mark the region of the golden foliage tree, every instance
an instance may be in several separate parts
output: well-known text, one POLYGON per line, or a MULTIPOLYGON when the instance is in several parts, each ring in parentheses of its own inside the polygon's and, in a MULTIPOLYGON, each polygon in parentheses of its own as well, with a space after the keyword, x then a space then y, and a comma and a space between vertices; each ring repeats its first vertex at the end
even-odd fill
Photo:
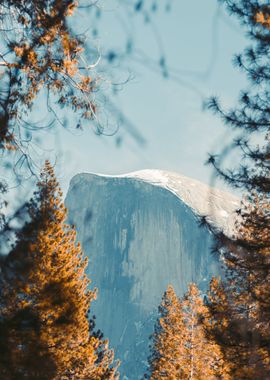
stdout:
POLYGON ((269 66, 270 50, 270 10, 269 1, 247 0, 221 0, 225 5, 231 14, 237 17, 244 28, 249 40, 249 44, 242 53, 237 55, 234 60, 239 69, 244 72, 249 82, 248 88, 241 92, 239 100, 235 106, 227 110, 222 107, 216 99, 212 99, 209 106, 220 115, 225 124, 237 132, 237 137, 225 151, 230 152, 230 148, 237 149, 240 157, 238 164, 234 162, 231 168, 226 165, 223 154, 210 156, 210 161, 214 166, 218 175, 235 188, 242 189, 247 200, 243 202, 239 215, 239 221, 236 226, 235 236, 228 238, 219 232, 215 231, 217 239, 217 248, 224 258, 226 266, 226 278, 222 286, 226 294, 227 302, 226 307, 215 297, 212 305, 210 305, 214 321, 219 315, 228 327, 216 330, 217 341, 222 345, 225 356, 232 359, 232 373, 234 377, 241 379, 270 379, 270 336, 269 332, 270 308, 270 197, 270 171, 269 158, 270 117, 269 110, 270 100, 269 96, 270 86, 269 66))
POLYGON ((203 300, 199 291, 195 284, 191 284, 182 301, 179 300, 175 294, 173 288, 169 286, 163 297, 160 309, 161 316, 158 321, 153 338, 152 354, 149 359, 149 374, 148 378, 155 380, 167 378, 174 380, 179 379, 183 380, 216 379, 229 379, 228 372, 220 349, 213 339, 211 341, 206 333, 205 324, 209 323, 209 315, 207 306, 204 305, 203 300))
POLYGON ((149 378, 158 380, 162 378, 171 379, 178 379, 183 372, 180 363, 180 347, 183 346, 182 338, 183 326, 183 319, 180 301, 176 295, 172 286, 168 286, 168 287, 162 298, 162 301, 159 307, 159 311, 160 317, 155 327, 155 331, 153 337, 152 353, 149 359, 149 370, 150 374, 149 378))
POLYGON ((256 339, 257 351, 263 350, 262 358, 268 356, 268 373, 270 377, 270 277, 270 233, 269 229, 270 221, 270 204, 268 196, 254 192, 248 199, 248 203, 241 213, 242 222, 239 224, 237 240, 236 243, 239 247, 236 261, 230 264, 234 266, 237 272, 243 274, 239 277, 243 284, 241 293, 245 304, 249 303, 249 315, 259 335, 258 339, 256 339))
POLYGON ((0 60, 0 82, 1 86, 0 109, 0 149, 20 149, 22 142, 25 138, 29 141, 29 135, 39 127, 30 123, 27 117, 33 106, 35 100, 39 94, 46 95, 48 110, 55 113, 52 104, 58 103, 59 107, 68 107, 76 112, 80 119, 92 119, 95 113, 95 106, 92 96, 95 80, 83 57, 83 36, 74 33, 68 20, 78 6, 78 2, 73 0, 3 0, 0 4, 0 39, 1 43, 0 60), (53 102, 49 102, 52 96, 53 102))
POLYGON ((204 303, 200 292, 195 284, 190 284, 188 291, 185 295, 182 302, 182 306, 185 330, 184 328, 183 334, 184 350, 182 356, 182 367, 184 371, 184 375, 183 379, 220 379, 218 378, 228 379, 226 366, 219 346, 207 336, 205 326, 209 321, 209 312, 207 307, 204 303))
POLYGON ((5 379, 55 379, 93 380, 114 379, 118 377, 116 368, 113 364, 113 351, 108 349, 108 342, 102 338, 101 333, 93 331, 93 321, 88 321, 87 315, 92 301, 95 297, 95 292, 88 289, 89 282, 85 274, 85 268, 88 262, 83 256, 80 245, 75 242, 76 236, 75 230, 65 223, 66 211, 61 199, 62 194, 50 163, 46 161, 45 168, 41 174, 41 178, 38 184, 38 189, 29 205, 29 220, 17 237, 17 241, 7 259, 3 268, 1 280, 0 344, 1 348, 0 367, 0 378, 5 379))
POLYGON ((256 378, 267 379, 270 375, 270 286, 269 263, 270 241, 269 237, 270 205, 266 198, 253 193, 248 202, 242 209, 241 218, 237 227, 237 238, 233 241, 227 240, 226 245, 227 250, 225 258, 227 277, 224 283, 214 278, 210 284, 209 305, 213 323, 209 326, 214 338, 221 346, 227 361, 231 363, 231 376, 241 379, 252 379, 256 378), (230 251, 235 254, 229 255, 230 251))
POLYGON ((228 284, 232 300, 232 306, 233 312, 230 314, 242 322, 240 326, 242 327, 244 320, 245 329, 241 328, 238 336, 243 348, 243 357, 240 356, 239 368, 243 367, 243 360, 247 373, 244 378, 248 378, 253 379, 257 377, 264 379, 270 378, 270 269, 270 234, 269 230, 270 220, 270 207, 269 196, 253 191, 241 211, 241 218, 237 230, 237 238, 233 244, 234 246, 232 250, 235 254, 235 260, 227 260, 227 265, 231 274, 228 284))

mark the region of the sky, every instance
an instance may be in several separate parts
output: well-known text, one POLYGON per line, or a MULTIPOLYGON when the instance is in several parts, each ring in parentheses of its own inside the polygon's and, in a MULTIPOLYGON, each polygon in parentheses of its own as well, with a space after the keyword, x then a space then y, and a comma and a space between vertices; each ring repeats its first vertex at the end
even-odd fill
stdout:
MULTIPOLYGON (((116 0, 101 0, 99 4, 103 11, 99 26, 99 34, 93 39, 101 54, 100 68, 104 67, 106 49, 124 45, 126 35, 131 35, 134 41, 134 59, 129 59, 116 66, 113 74, 104 70, 101 75, 105 78, 104 92, 110 91, 110 80, 119 83, 125 82, 129 78, 126 84, 116 87, 121 90, 112 99, 135 127, 145 141, 145 145, 140 145, 127 133, 125 126, 121 126, 115 136, 96 136, 91 126, 81 130, 57 128, 46 139, 44 152, 41 158, 49 157, 56 165, 56 170, 65 193, 72 175, 82 172, 89 172, 109 174, 120 174, 138 170, 152 168, 173 171, 209 183, 213 170, 204 165, 209 152, 219 152, 230 139, 230 133, 223 126, 218 117, 203 109, 203 101, 213 95, 218 96, 226 107, 235 104, 240 89, 246 86, 245 77, 232 64, 233 55, 242 51, 246 44, 243 31, 235 20, 225 12, 216 0, 172 0, 170 13, 164 10, 167 0, 158 1, 159 8, 151 22, 147 24, 139 14, 130 18, 123 13, 116 0), (165 56, 169 71, 169 77, 164 79, 157 65, 152 65, 152 61, 158 63, 161 56, 165 56)), ((92 36, 94 27, 89 14, 79 9, 77 16, 79 22, 92 36)), ((117 124, 112 118, 108 132, 113 131, 117 124)), ((106 108, 106 102, 100 106, 106 108)))

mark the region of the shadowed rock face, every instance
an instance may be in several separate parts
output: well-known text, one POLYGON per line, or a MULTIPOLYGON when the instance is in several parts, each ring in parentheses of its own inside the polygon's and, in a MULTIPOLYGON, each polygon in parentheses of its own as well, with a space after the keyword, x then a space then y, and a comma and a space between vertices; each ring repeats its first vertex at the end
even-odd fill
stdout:
MULTIPOLYGON (((181 200, 181 191, 189 192, 190 183, 178 175, 157 171, 159 180, 153 181, 153 177, 139 174, 115 177, 102 176, 90 174, 81 174, 74 177, 71 182, 66 201, 69 212, 69 223, 75 225, 85 253, 89 258, 88 272, 94 286, 98 288, 98 299, 93 304, 92 311, 97 317, 97 325, 110 340, 110 345, 115 351, 115 356, 121 360, 121 379, 142 379, 148 355, 149 335, 152 333, 157 314, 157 307, 168 284, 172 284, 179 296, 183 295, 189 282, 196 282, 202 290, 206 290, 209 277, 220 272, 218 260, 210 253, 211 235, 207 230, 199 227, 196 211, 190 202, 181 200), (173 175, 181 181, 181 190, 177 195, 177 186, 172 190, 159 181, 163 174, 168 176, 173 175)), ((224 200, 219 192, 219 200, 215 200, 215 210, 219 210, 221 218, 217 221, 217 225, 229 225, 229 218, 235 198, 224 193, 224 200)), ((201 184, 194 187, 188 197, 202 197, 201 192, 206 192, 208 188, 201 184)), ((208 199, 207 194, 203 194, 204 199, 208 199)))

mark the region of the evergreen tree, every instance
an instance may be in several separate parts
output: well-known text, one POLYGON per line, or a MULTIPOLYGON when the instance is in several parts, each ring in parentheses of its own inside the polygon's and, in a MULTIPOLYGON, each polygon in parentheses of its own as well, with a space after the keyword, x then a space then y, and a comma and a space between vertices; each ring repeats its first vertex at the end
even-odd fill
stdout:
POLYGON ((243 289, 237 291, 235 288, 226 286, 219 280, 213 278, 210 285, 209 298, 210 302, 209 306, 210 312, 213 318, 210 318, 210 322, 207 326, 208 333, 210 338, 218 342, 223 353, 225 362, 228 363, 229 371, 232 378, 252 380, 256 378, 263 379, 267 379, 266 370, 268 360, 267 349, 259 344, 261 338, 259 325, 258 327, 254 320, 254 304, 250 303, 247 298, 248 292, 244 292, 243 289))
MULTIPOLYGON (((270 336, 269 332, 270 306, 270 181, 269 151, 270 121, 269 107, 270 101, 269 73, 270 41, 270 11, 269 2, 252 0, 221 0, 227 7, 232 14, 237 16, 247 32, 253 44, 235 58, 235 62, 246 74, 251 84, 249 90, 242 92, 237 106, 229 111, 223 110, 216 99, 211 99, 210 106, 215 112, 220 114, 223 120, 230 128, 240 132, 231 147, 240 149, 240 163, 232 168, 225 168, 222 164, 222 157, 211 156, 209 161, 213 164, 218 174, 230 185, 243 190, 245 197, 239 215, 234 238, 228 238, 219 232, 215 231, 217 239, 217 250, 223 255, 227 273, 224 289, 227 299, 227 310, 223 309, 222 314, 223 321, 227 319, 228 329, 215 331, 217 340, 222 345, 225 357, 233 357, 233 375, 241 379, 266 379, 270 377, 270 336)), ((221 312, 214 302, 212 313, 221 312)), ((214 321, 218 315, 213 315, 214 321)))
POLYGON ((213 279, 210 285, 209 300, 209 306, 214 322, 209 327, 218 343, 221 347, 228 363, 231 363, 232 376, 241 379, 267 378, 270 374, 270 339, 269 334, 270 328, 269 287, 269 275, 267 270, 269 250, 269 238, 268 234, 269 224, 265 224, 265 216, 269 211, 269 202, 256 204, 256 198, 249 198, 250 203, 241 212, 242 219, 237 227, 238 237, 233 241, 222 239, 223 244, 223 254, 225 251, 226 277, 224 283, 213 279))
POLYGON ((151 355, 149 359, 149 374, 148 378, 157 380, 166 378, 167 379, 182 379, 183 371, 180 364, 180 351, 183 346, 182 338, 183 324, 183 318, 180 301, 176 295, 172 286, 170 284, 162 297, 162 301, 159 307, 159 311, 160 317, 155 327, 155 331, 152 338, 153 342, 151 350, 151 355))
POLYGON ((209 323, 209 314, 207 306, 204 305, 203 300, 199 291, 195 284, 191 284, 188 291, 181 302, 175 294, 173 288, 169 286, 163 297, 161 305, 159 309, 160 315, 153 337, 152 353, 149 359, 149 375, 145 377, 155 380, 162 379, 182 380, 217 379, 229 379, 228 370, 226 366, 220 349, 214 340, 210 340, 206 333, 205 324, 209 323))
POLYGON ((219 347, 214 340, 209 339, 205 330, 205 324, 209 323, 210 314, 207 307, 204 303, 200 292, 195 284, 190 284, 188 291, 185 295, 182 302, 182 306, 184 322, 183 338, 184 346, 183 353, 181 353, 181 364, 184 371, 183 379, 220 379, 218 378, 228 379, 227 373, 227 369, 224 362, 221 351, 219 347))
POLYGON ((88 262, 83 256, 80 245, 75 242, 76 236, 75 230, 65 223, 66 215, 66 210, 61 199, 62 194, 50 163, 46 162, 45 167, 41 174, 41 178, 38 184, 38 189, 29 205, 29 220, 17 237, 17 241, 3 266, 1 280, 0 342, 1 353, 0 360, 0 377, 4 379, 55 379, 94 380, 113 379, 117 378, 116 368, 113 364, 113 351, 108 349, 108 342, 102 339, 102 334, 93 332, 93 323, 88 321, 87 316, 91 303, 95 296, 95 291, 88 290, 89 282, 85 274, 85 268, 88 262))

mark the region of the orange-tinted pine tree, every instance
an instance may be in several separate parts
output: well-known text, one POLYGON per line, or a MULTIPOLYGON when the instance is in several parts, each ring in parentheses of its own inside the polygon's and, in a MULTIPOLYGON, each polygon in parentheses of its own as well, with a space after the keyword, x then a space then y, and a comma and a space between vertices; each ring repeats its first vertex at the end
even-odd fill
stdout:
POLYGON ((238 245, 242 247, 239 250, 236 262, 231 264, 238 272, 242 272, 240 279, 243 283, 243 290, 240 294, 242 295, 244 303, 249 305, 248 314, 250 319, 253 323, 256 337, 254 337, 257 353, 262 353, 262 359, 269 357, 265 364, 268 368, 268 376, 270 376, 270 275, 270 233, 269 229, 270 223, 270 203, 267 196, 254 192, 248 199, 249 203, 241 212, 242 221, 239 225, 237 239, 238 245))
POLYGON ((238 236, 233 242, 227 242, 226 248, 235 253, 230 259, 224 259, 227 266, 227 277, 224 284, 214 278, 210 284, 209 306, 213 322, 210 326, 216 340, 222 347, 226 360, 231 363, 232 376, 241 379, 252 379, 256 378, 267 379, 270 375, 270 292, 269 261, 270 243, 269 239, 270 205, 264 198, 260 198, 254 194, 241 212, 241 220, 237 226, 238 236))
POLYGON ((161 304, 159 307, 159 311, 160 317, 155 327, 155 331, 153 335, 153 343, 149 360, 149 377, 147 374, 147 377, 153 380, 165 379, 170 379, 170 380, 183 378, 183 372, 180 363, 180 350, 183 345, 182 339, 183 329, 183 319, 180 301, 176 295, 172 286, 169 286, 163 296, 161 304))
POLYGON ((1 349, 0 362, 0 378, 8 380, 22 379, 79 380, 93 380, 114 379, 118 377, 116 367, 113 363, 113 351, 108 349, 108 342, 102 339, 102 334, 93 332, 92 323, 88 321, 87 315, 92 301, 95 297, 95 292, 88 289, 89 282, 85 274, 85 268, 88 262, 83 256, 80 246, 75 240, 76 236, 75 230, 65 223, 66 211, 61 199, 62 195, 50 163, 46 161, 45 168, 41 174, 41 178, 38 184, 38 189, 29 205, 29 220, 17 237, 17 241, 3 266, 1 281, 0 342, 1 349))
POLYGON ((209 312, 207 307, 204 303, 200 292, 195 284, 190 284, 188 291, 185 295, 182 302, 182 309, 184 321, 183 339, 184 345, 181 355, 181 364, 184 374, 183 379, 192 379, 196 380, 203 379, 229 379, 227 368, 225 364, 221 350, 214 340, 209 339, 206 333, 205 324, 209 323, 209 312))
POLYGON ((158 321, 153 338, 152 352, 149 361, 149 375, 145 376, 153 380, 164 379, 178 380, 225 379, 229 379, 228 370, 219 347, 214 340, 211 340, 206 332, 205 324, 209 323, 208 319, 209 317, 208 308, 204 304, 200 293, 195 284, 191 284, 182 302, 177 298, 171 285, 163 296, 162 302, 159 310, 161 315, 158 321))
POLYGON ((228 367, 228 371, 230 374, 232 379, 237 378, 242 379, 243 372, 247 372, 245 366, 239 364, 245 354, 245 350, 239 341, 238 334, 239 334, 240 322, 233 312, 232 301, 231 302, 232 292, 228 288, 227 284, 225 285, 220 279, 213 277, 210 283, 210 288, 208 294, 208 306, 210 317, 205 325, 209 339, 218 342, 224 356, 224 360, 228 367))
POLYGON ((237 105, 228 110, 222 108, 216 99, 212 99, 209 106, 220 115, 225 124, 237 132, 237 138, 233 141, 231 148, 238 149, 240 160, 231 168, 224 165, 224 157, 211 156, 209 161, 213 164, 218 175, 232 186, 242 190, 248 202, 244 202, 239 212, 240 218, 235 230, 235 236, 230 238, 216 231, 217 247, 222 254, 227 268, 227 274, 225 284, 229 309, 225 318, 229 318, 228 328, 223 335, 217 334, 218 341, 222 342, 225 355, 229 357, 234 346, 234 377, 242 379, 270 379, 270 336, 269 332, 270 306, 270 188, 269 142, 270 132, 270 96, 270 78, 269 74, 270 60, 270 8, 269 1, 247 0, 221 0, 226 6, 230 13, 238 18, 250 41, 249 46, 240 54, 235 57, 235 63, 246 75, 250 83, 247 89, 241 92, 237 105))
POLYGON ((232 275, 229 284, 229 288, 233 296, 233 314, 241 323, 241 328, 244 320, 245 329, 239 329, 239 340, 244 349, 239 366, 247 368, 247 374, 244 373, 243 378, 260 378, 265 379, 270 378, 270 266, 270 203, 268 197, 262 194, 256 192, 252 192, 248 199, 248 204, 244 205, 241 211, 241 221, 237 229, 238 231, 237 238, 234 243, 234 249, 237 259, 234 261, 229 260, 227 264, 232 275))

